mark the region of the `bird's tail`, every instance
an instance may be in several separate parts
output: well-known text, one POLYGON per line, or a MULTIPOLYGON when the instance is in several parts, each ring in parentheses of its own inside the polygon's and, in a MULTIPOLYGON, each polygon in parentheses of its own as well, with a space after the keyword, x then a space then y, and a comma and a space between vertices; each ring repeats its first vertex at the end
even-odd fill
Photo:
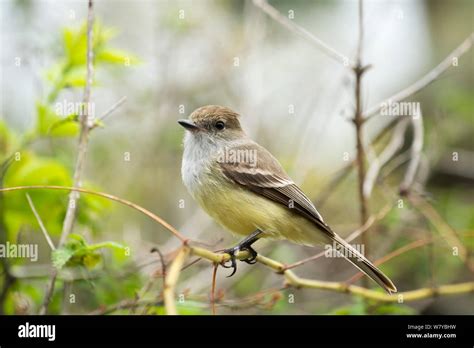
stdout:
POLYGON ((397 289, 391 280, 366 258, 359 252, 344 240, 338 236, 334 236, 333 240, 336 244, 338 251, 342 253, 342 255, 356 267, 378 284, 386 290, 389 294, 397 292, 397 289))

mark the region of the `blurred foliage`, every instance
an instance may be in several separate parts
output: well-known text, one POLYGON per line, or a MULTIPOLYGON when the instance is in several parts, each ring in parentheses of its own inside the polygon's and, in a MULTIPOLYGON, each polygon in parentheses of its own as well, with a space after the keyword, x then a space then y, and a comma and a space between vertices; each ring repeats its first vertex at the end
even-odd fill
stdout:
MULTIPOLYGON (((0 184, 5 187, 33 185, 49 185, 72 186, 71 160, 76 157, 72 153, 67 163, 53 152, 45 153, 34 146, 53 138, 73 138, 79 134, 79 114, 61 115, 58 111, 58 99, 62 92, 72 89, 81 89, 85 86, 87 37, 85 23, 78 28, 64 28, 62 41, 63 54, 57 58, 58 62, 48 69, 45 75, 50 91, 46 99, 36 101, 36 121, 34 127, 22 134, 15 134, 4 122, 0 120, 0 166, 2 170, 0 178, 0 184)), ((103 248, 119 249, 124 255, 124 246, 115 242, 103 242, 88 244, 80 234, 72 234, 66 244, 52 252, 51 257, 52 264, 59 269, 71 267, 84 267, 88 270, 95 268, 100 264, 103 257, 99 250, 103 248)), ((0 232, 3 241, 20 243, 19 233, 25 229, 39 232, 38 223, 26 200, 25 193, 18 191, 7 195, 0 206, 0 219, 5 230, 0 232)), ((61 232, 67 206, 67 198, 64 192, 36 191, 31 191, 30 195, 49 234, 55 241, 61 232)), ((138 63, 138 58, 131 54, 111 47, 109 42, 116 34, 116 30, 104 27, 99 21, 95 21, 93 30, 94 70, 100 69, 105 65, 128 65, 138 63)), ((100 231, 102 218, 111 207, 110 201, 90 195, 84 195, 80 198, 75 230, 84 227, 93 231, 100 231)), ((14 284, 9 293, 3 309, 7 313, 19 313, 14 304, 18 299, 18 294, 28 298, 27 302, 36 308, 42 302, 42 292, 25 280, 14 284)), ((117 257, 114 261, 119 265, 128 261, 114 252, 117 257)), ((95 190, 101 190, 98 186, 85 181, 85 186, 95 190)), ((60 306, 54 298, 52 308, 60 312, 60 306)), ((9 260, 10 267, 24 262, 19 260, 9 260)), ((139 287, 137 282, 134 287, 139 287)))
MULTIPOLYGON (((271 114, 272 123, 264 119, 265 113, 274 113, 269 104, 285 104, 287 95, 274 84, 274 76, 282 79, 282 85, 312 102, 302 105, 301 112, 317 118, 315 105, 326 90, 301 81, 297 90, 286 84, 285 69, 276 72, 277 61, 291 58, 279 53, 307 45, 272 21, 265 21, 266 32, 251 22, 263 24, 265 16, 246 4, 233 1, 217 1, 207 8, 186 10, 186 20, 176 19, 181 7, 174 4, 143 26, 132 23, 133 30, 126 29, 127 40, 143 42, 149 56, 145 74, 154 76, 144 84, 143 90, 126 89, 135 102, 131 109, 134 117, 122 124, 123 130, 91 141, 90 167, 95 167, 83 185, 99 192, 106 182, 119 195, 142 204, 178 227, 185 226, 203 241, 212 242, 225 233, 214 225, 199 229, 209 218, 195 219, 195 206, 179 182, 182 130, 177 127, 174 117, 178 105, 185 104, 187 114, 193 107, 211 102, 240 107, 243 112, 262 119, 250 121, 257 130, 256 139, 271 146, 280 144, 287 149, 277 156, 285 168, 299 174, 301 164, 295 146, 276 136, 272 126, 279 127, 277 114, 271 114), (227 68, 235 56, 242 57, 240 70, 227 68), (133 160, 125 165, 121 158, 123 151, 131 151, 133 160), (251 99, 256 87, 271 92, 251 99), (178 198, 186 201, 186 209, 176 209, 178 198), (259 62, 259 56, 266 57, 269 51, 272 59, 259 62), (207 63, 212 67, 209 71, 200 68, 207 63), (288 46, 292 40, 300 46, 288 46)), ((125 300, 135 299, 148 280, 148 268, 142 266, 136 255, 130 256, 122 242, 111 241, 122 231, 132 230, 135 253, 145 253, 150 243, 167 241, 154 222, 137 218, 134 211, 112 210, 110 201, 90 195, 81 195, 74 232, 65 245, 53 252, 49 251, 23 191, 0 195, 0 242, 40 242, 44 262, 61 270, 50 308, 51 313, 86 313, 115 306, 125 300), (65 303, 68 293, 75 293, 76 303, 65 303), (85 279, 66 280, 70 274, 79 275, 85 279)), ((86 83, 86 24, 64 29, 56 34, 60 53, 42 76, 43 97, 25 101, 31 103, 35 122, 20 135, 0 119, 0 184, 6 187, 26 185, 71 185, 79 116, 76 112, 58 113, 63 96, 80 95, 86 83)), ((456 177, 442 181, 436 167, 438 159, 458 149, 474 152, 472 139, 474 100, 468 75, 452 70, 415 97, 424 107, 425 149, 431 167, 424 194, 439 214, 457 231, 465 246, 474 252, 473 184, 461 184, 456 177)), ((307 289, 288 289, 278 292, 279 296, 258 293, 264 289, 282 287, 282 277, 259 265, 249 266, 241 264, 237 276, 227 281, 219 270, 218 285, 225 288, 225 300, 237 306, 218 306, 218 313, 328 314, 345 315, 423 313, 430 304, 379 304, 339 294, 307 289), (239 300, 255 296, 259 300, 239 307, 239 300)), ((463 281, 472 276, 441 237, 434 244, 411 250, 384 263, 381 267, 403 291, 425 286, 463 281)), ((440 235, 414 208, 404 200, 403 208, 395 207, 371 229, 371 259, 375 260, 414 241, 440 235)), ((133 54, 112 46, 117 31, 96 20, 93 31, 94 69, 100 80, 94 80, 94 88, 99 89, 103 81, 124 66, 132 66, 142 61, 133 54)), ((357 176, 353 172, 331 195, 321 212, 339 233, 347 235, 356 228, 358 219, 357 176)), ((41 275, 19 279, 11 285, 3 304, 4 313, 35 314, 43 299, 48 270, 41 275)), ((29 193, 48 232, 56 243, 61 231, 67 204, 67 193, 59 191, 34 190, 29 193)), ((183 282, 192 280, 203 292, 177 303, 180 315, 209 314, 209 265, 201 262, 180 278, 183 282), (198 278, 198 269, 203 265, 205 277, 198 278)), ((348 265, 341 268, 322 258, 295 270, 300 276, 341 281, 349 278, 357 271, 348 265)), ((284 243, 274 243, 262 253, 287 264, 312 255, 315 251, 284 243)), ((388 187, 396 191, 407 165, 402 164, 385 179, 386 186, 376 185, 369 207, 372 214, 387 203, 388 187)), ((301 180, 304 191, 314 195, 321 191, 326 178, 320 173, 326 169, 316 163, 301 180)), ((295 8, 298 23, 311 23, 307 1, 282 1, 273 2, 283 13, 295 8)), ((290 125, 305 127, 296 135, 315 137, 333 136, 328 123, 318 125, 324 132, 313 129, 307 117, 290 125)), ((433 45, 442 56, 460 42, 450 31, 434 27, 433 38, 446 37, 445 43, 433 45)), ((164 309, 159 300, 162 278, 158 278, 143 298, 157 301, 147 309, 149 314, 164 314, 164 309)), ((443 2, 438 13, 447 27, 459 28, 446 13, 443 2)), ((312 77, 326 69, 325 60, 319 67, 318 52, 313 53, 318 67, 309 65, 312 77)), ((121 94, 124 80, 115 79, 109 89, 121 94)), ((11 259, 10 266, 28 266, 27 260, 11 259)), ((317 148, 308 158, 319 159, 326 150, 317 148)), ((460 60, 460 70, 472 57, 472 51, 460 60)), ((323 2, 313 6, 338 7, 337 2, 323 2)), ((388 134, 374 149, 379 152, 389 139, 388 134)), ((470 296, 463 302, 467 311, 473 307, 470 296)), ((408 150, 412 139, 409 131, 403 151, 408 150)), ((112 314, 129 314, 131 309, 117 309, 112 314)), ((339 95, 349 92, 343 85, 337 85, 339 95)), ((327 110, 328 115, 338 117, 336 111, 327 110)), ((334 167, 345 164, 334 158, 334 167)), ((113 21, 122 7, 107 20, 113 21)), ((227 239, 220 245, 234 242, 227 239)))
POLYGON ((119 244, 111 241, 94 244, 88 244, 82 236, 77 234, 71 234, 68 236, 69 240, 65 244, 52 252, 52 263, 59 271, 65 266, 84 266, 89 269, 95 267, 100 262, 102 258, 101 254, 96 251, 103 248, 112 248, 119 249, 124 251, 126 248, 119 244))

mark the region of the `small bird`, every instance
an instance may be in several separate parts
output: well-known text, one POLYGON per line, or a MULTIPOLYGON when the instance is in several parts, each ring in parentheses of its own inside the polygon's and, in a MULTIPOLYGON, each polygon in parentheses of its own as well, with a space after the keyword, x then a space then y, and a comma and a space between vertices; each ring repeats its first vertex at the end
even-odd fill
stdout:
POLYGON ((230 232, 245 237, 237 246, 223 251, 231 255, 231 265, 223 267, 233 268, 232 276, 236 270, 235 254, 239 251, 247 251, 250 256, 243 262, 256 263, 257 253, 251 245, 262 237, 277 240, 288 240, 295 243, 310 246, 330 244, 349 261, 389 293, 398 291, 392 281, 360 253, 334 232, 325 222, 311 201, 286 173, 280 164, 269 151, 248 137, 241 127, 238 114, 227 107, 212 105, 197 108, 188 118, 177 122, 185 128, 184 149, 182 164, 182 179, 190 194, 211 217, 230 232))

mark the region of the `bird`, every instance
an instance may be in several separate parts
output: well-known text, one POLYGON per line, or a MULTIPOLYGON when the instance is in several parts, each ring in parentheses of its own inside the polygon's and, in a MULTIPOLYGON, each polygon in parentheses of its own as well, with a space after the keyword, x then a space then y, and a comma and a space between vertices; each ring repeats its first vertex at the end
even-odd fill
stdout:
POLYGON ((190 194, 210 217, 227 230, 236 235, 245 237, 235 246, 222 251, 230 255, 230 265, 223 264, 224 267, 233 268, 232 276, 236 271, 236 254, 240 251, 247 251, 250 256, 243 261, 251 264, 256 262, 257 253, 253 246, 258 239, 265 238, 276 241, 287 240, 296 244, 311 246, 330 245, 356 267, 390 294, 398 291, 390 279, 363 255, 330 228, 312 202, 289 176, 275 157, 266 149, 250 138, 242 128, 239 114, 228 107, 216 105, 207 105, 198 108, 191 113, 187 119, 181 119, 177 121, 185 130, 183 144, 184 148, 181 169, 182 181, 190 194))

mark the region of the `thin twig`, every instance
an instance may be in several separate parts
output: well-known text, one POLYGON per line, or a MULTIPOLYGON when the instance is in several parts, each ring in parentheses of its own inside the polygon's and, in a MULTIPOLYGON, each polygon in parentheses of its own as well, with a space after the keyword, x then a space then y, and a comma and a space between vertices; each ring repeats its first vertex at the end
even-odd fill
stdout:
POLYGON ((347 67, 353 67, 355 63, 346 56, 340 53, 307 30, 297 24, 281 14, 277 9, 272 6, 265 0, 253 0, 254 5, 258 7, 263 10, 266 14, 292 32, 298 35, 308 41, 328 56, 347 67))
POLYGON ((454 65, 453 63, 454 59, 459 59, 464 54, 470 50, 474 42, 474 31, 453 51, 439 64, 425 75, 414 83, 381 102, 370 108, 364 112, 364 120, 367 120, 380 113, 381 108, 385 105, 390 102, 392 103, 401 101, 415 94, 439 78, 442 73, 454 65))
POLYGON ((166 269, 166 263, 163 255, 159 248, 155 247, 150 251, 153 252, 159 253, 158 254, 160 259, 161 265, 161 270, 163 281, 163 289, 165 285, 166 269))
POLYGON ((394 130, 390 141, 381 153, 376 159, 372 161, 367 172, 363 187, 363 192, 366 198, 369 198, 371 194, 379 173, 381 168, 400 150, 404 143, 404 135, 408 125, 408 121, 405 119, 398 123, 394 130))
MULTIPOLYGON (((410 243, 399 248, 391 252, 378 260, 374 261, 374 265, 379 266, 398 256, 399 256, 409 251, 432 243, 434 239, 421 239, 423 240, 418 240, 410 243)), ((362 277, 365 273, 359 272, 345 282, 349 284, 353 283, 362 277)))
MULTIPOLYGON (((146 284, 142 288, 138 294, 136 294, 134 301, 137 302, 142 298, 150 291, 154 284, 157 277, 156 272, 154 272, 149 278, 146 284)), ((154 247, 151 251, 152 253, 156 252, 159 256, 161 265, 161 277, 163 284, 163 289, 165 288, 166 276, 166 266, 163 254, 161 252, 157 247, 154 247)), ((145 315, 147 311, 148 308, 145 306, 142 311, 141 315, 145 315)), ((130 314, 134 314, 135 307, 132 306, 131 309, 130 314)))
POLYGON ((216 315, 215 296, 216 284, 216 280, 217 272, 219 265, 216 263, 214 263, 213 268, 212 278, 211 293, 210 299, 211 305, 211 311, 212 315, 216 315))
MULTIPOLYGON (((352 285, 348 285, 343 282, 333 282, 314 280, 301 278, 290 270, 285 270, 285 265, 279 262, 258 254, 256 261, 274 270, 285 277, 285 281, 286 285, 298 288, 308 288, 326 290, 350 294, 359 296, 363 298, 383 302, 396 302, 401 298, 405 301, 414 301, 432 297, 436 295, 445 295, 467 293, 474 293, 474 282, 469 282, 450 285, 443 285, 435 289, 427 288, 423 288, 411 291, 397 293, 397 296, 391 295, 363 287, 352 285)), ((192 253, 213 262, 220 262, 228 260, 231 257, 227 254, 218 254, 202 248, 194 247, 190 247, 192 253)), ((246 251, 236 254, 237 259, 244 259, 250 256, 246 251)))
MULTIPOLYGON (((80 130, 78 150, 78 156, 76 162, 73 179, 73 187, 81 187, 82 183, 82 175, 85 163, 87 153, 88 139, 90 128, 89 117, 94 116, 88 114, 91 92, 91 87, 93 80, 93 24, 94 20, 93 5, 93 1, 89 0, 88 5, 87 36, 87 76, 84 91, 83 103, 85 112, 81 116, 80 122, 81 126, 80 130)), ((71 231, 74 223, 77 207, 77 202, 78 196, 77 192, 71 192, 69 198, 69 202, 60 238, 59 245, 63 245, 71 231)))
MULTIPOLYGON (((290 270, 285 270, 285 265, 279 262, 260 255, 256 257, 258 262, 272 269, 277 273, 284 275, 286 284, 297 288, 302 287, 340 292, 360 296, 364 298, 385 302, 396 302, 398 297, 403 296, 404 301, 412 301, 432 297, 436 295, 450 295, 474 292, 474 282, 469 282, 450 285, 444 285, 434 289, 423 288, 407 292, 403 292, 399 293, 395 296, 362 287, 352 285, 348 286, 342 282, 330 282, 300 278, 290 270)), ((178 271, 170 270, 169 274, 174 273, 173 278, 168 281, 168 285, 172 285, 170 290, 167 291, 168 303, 173 300, 169 306, 171 311, 173 310, 174 300, 174 288, 181 269, 186 258, 189 253, 208 260, 213 263, 223 263, 229 261, 231 256, 226 253, 218 253, 196 246, 189 246, 189 240, 185 239, 181 241, 183 242, 182 252, 178 254, 173 263, 178 271)), ((19 190, 36 189, 56 189, 69 190, 73 189, 85 193, 93 194, 123 203, 143 213, 154 220, 162 224, 163 220, 145 209, 120 198, 106 194, 83 189, 55 186, 24 186, 20 187, 1 188, 0 192, 6 192, 19 190)), ((250 255, 247 251, 240 251, 234 255, 239 260, 248 259, 250 255)), ((165 222, 165 226, 172 232, 174 228, 169 229, 167 226, 172 226, 165 222)), ((178 233, 177 237, 182 235, 178 233)))
MULTIPOLYGON (((318 204, 318 208, 325 204, 330 195, 334 192, 336 188, 348 175, 351 171, 356 166, 357 162, 357 158, 356 158, 338 170, 336 174, 332 176, 330 181, 316 198, 315 200, 318 204)), ((377 143, 394 127, 398 124, 399 119, 394 119, 382 128, 373 138, 370 142, 370 147, 377 143)))
POLYGON ((417 114, 412 116, 411 119, 414 132, 413 136, 413 140, 411 148, 411 152, 410 161, 403 180, 399 187, 399 191, 402 196, 408 194, 409 191, 413 183, 419 166, 423 144, 423 119, 421 109, 417 114))
MULTIPOLYGON (((362 65, 362 53, 364 32, 363 29, 363 1, 359 0, 359 16, 359 35, 356 61, 356 65, 353 69, 355 77, 355 112, 353 121, 354 123, 356 135, 356 160, 358 172, 358 188, 359 198, 360 220, 360 225, 364 226, 367 221, 369 213, 368 201, 364 193, 364 185, 366 172, 365 165, 366 155, 365 155, 363 135, 363 122, 362 107, 363 103, 362 98, 362 77, 367 68, 362 65)), ((369 254, 370 247, 368 234, 367 231, 362 236, 362 243, 364 246, 367 254, 369 254)))
POLYGON ((4 188, 0 188, 0 192, 6 192, 22 190, 49 189, 53 190, 74 191, 90 194, 109 199, 130 207, 141 212, 142 213, 160 224, 173 234, 181 241, 185 243, 189 240, 174 228, 174 227, 158 216, 150 211, 132 202, 107 193, 100 192, 87 189, 83 188, 71 187, 52 185, 34 185, 32 186, 21 186, 4 188))
POLYGON ((166 312, 169 315, 177 315, 178 313, 176 308, 175 297, 175 288, 183 265, 186 259, 189 254, 190 250, 187 246, 183 246, 173 261, 170 267, 169 272, 166 278, 164 291, 163 292, 163 296, 166 312))
POLYGON ((101 122, 109 116, 116 110, 124 103, 126 102, 127 98, 128 97, 124 96, 121 98, 114 104, 105 112, 103 113, 91 127, 91 129, 93 129, 99 125, 100 123, 101 122))
POLYGON ((53 242, 52 242, 51 238, 44 225, 41 218, 38 213, 28 193, 27 192, 26 196, 31 209, 38 223, 40 228, 43 233, 46 240, 52 251, 56 249, 53 242))
MULTIPOLYGON (((93 0, 88 0, 88 7, 87 30, 87 52, 86 63, 87 67, 86 78, 86 84, 84 88, 83 104, 85 112, 81 114, 80 125, 80 130, 78 148, 78 153, 73 178, 73 187, 80 187, 82 183, 82 175, 87 153, 88 141, 90 128, 89 118, 94 115, 89 115, 89 105, 91 97, 91 88, 93 81, 93 25, 94 21, 93 0)), ((69 194, 68 205, 59 242, 59 248, 65 243, 68 236, 71 232, 73 227, 76 215, 78 195, 74 191, 69 194)), ((46 314, 50 302, 53 295, 57 274, 57 270, 53 269, 47 288, 44 299, 38 314, 46 314)))
MULTIPOLYGON (((390 205, 386 205, 377 215, 371 215, 367 220, 365 224, 357 229, 348 236, 345 240, 348 243, 355 239, 368 230, 375 222, 379 221, 385 217, 392 208, 390 205)), ((323 251, 319 253, 310 257, 304 259, 285 266, 284 269, 286 270, 295 268, 307 263, 308 262, 315 260, 325 255, 327 251, 323 251)))

